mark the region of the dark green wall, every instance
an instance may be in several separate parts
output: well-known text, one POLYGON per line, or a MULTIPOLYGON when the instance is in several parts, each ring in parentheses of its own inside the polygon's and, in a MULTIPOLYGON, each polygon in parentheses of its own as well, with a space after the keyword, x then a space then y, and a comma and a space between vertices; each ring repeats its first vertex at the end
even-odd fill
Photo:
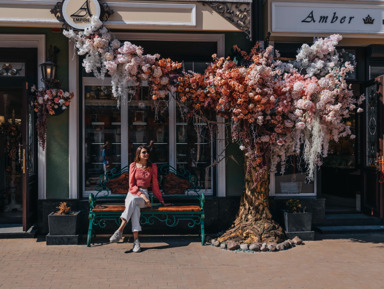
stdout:
MULTIPOLYGON (((69 194, 68 154, 68 113, 67 111, 59 116, 48 116, 48 122, 46 160, 47 198, 68 198, 69 194)), ((60 80, 63 89, 68 90, 68 40, 62 35, 61 30, 57 31, 53 31, 48 28, 12 28, 0 27, 0 33, 5 34, 44 34, 46 37, 46 55, 48 55, 48 49, 50 45, 55 45, 61 50, 57 55, 57 72, 56 79, 60 80)))

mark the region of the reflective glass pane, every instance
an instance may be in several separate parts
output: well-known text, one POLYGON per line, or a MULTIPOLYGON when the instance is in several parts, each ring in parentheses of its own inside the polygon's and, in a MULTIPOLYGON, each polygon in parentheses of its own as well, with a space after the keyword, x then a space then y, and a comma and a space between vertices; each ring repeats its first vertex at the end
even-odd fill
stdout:
POLYGON ((153 140, 153 146, 150 155, 151 161, 161 165, 169 162, 169 126, 168 103, 168 99, 156 104, 156 106, 150 95, 148 87, 142 87, 135 93, 137 94, 131 96, 128 107, 128 143, 129 141, 128 155, 129 163, 135 160, 136 149, 142 145, 147 145, 153 140))
POLYGON ((180 112, 180 108, 177 108, 176 121, 176 159, 177 169, 185 168, 186 169, 197 176, 198 186, 202 188, 211 189, 212 187, 212 169, 207 167, 212 163, 212 144, 213 136, 209 129, 209 127, 206 122, 193 118, 185 119, 180 112))
POLYGON ((306 175, 306 170, 305 166, 304 161, 299 158, 295 156, 290 156, 286 162, 284 175, 280 174, 281 169, 278 165, 277 172, 275 175, 275 195, 296 194, 314 194, 314 181, 308 182, 306 175))
POLYGON ((85 86, 84 91, 85 100, 84 117, 84 129, 85 133, 84 137, 85 183, 85 190, 93 190, 95 185, 98 181, 100 176, 115 167, 121 168, 121 118, 120 111, 117 107, 117 100, 112 96, 111 87, 95 86, 85 86))

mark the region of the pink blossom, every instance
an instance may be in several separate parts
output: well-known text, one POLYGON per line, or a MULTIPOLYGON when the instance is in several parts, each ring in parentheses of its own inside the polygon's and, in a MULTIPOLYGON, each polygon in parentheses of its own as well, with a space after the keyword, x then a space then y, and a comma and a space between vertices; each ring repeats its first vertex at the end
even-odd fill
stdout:
POLYGON ((286 127, 290 128, 294 126, 294 123, 290 120, 285 120, 284 123, 286 127))
POLYGON ((295 92, 299 92, 303 90, 304 86, 304 84, 302 82, 298 81, 297 83, 296 81, 293 87, 293 89, 295 92))
POLYGON ((305 128, 305 123, 303 122, 298 122, 298 124, 297 122, 295 127, 300 130, 301 130, 305 128))

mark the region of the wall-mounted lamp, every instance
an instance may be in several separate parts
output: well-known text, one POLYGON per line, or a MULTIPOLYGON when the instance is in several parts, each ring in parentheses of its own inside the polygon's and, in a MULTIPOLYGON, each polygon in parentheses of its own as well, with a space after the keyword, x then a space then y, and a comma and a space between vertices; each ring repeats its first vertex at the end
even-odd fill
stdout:
POLYGON ((42 80, 44 83, 46 88, 48 88, 52 87, 55 81, 56 65, 51 61, 47 61, 41 64, 40 64, 42 76, 42 80))
POLYGON ((59 51, 59 50, 55 45, 53 48, 51 45, 48 51, 48 60, 40 65, 41 69, 42 77, 42 81, 44 82, 45 86, 46 89, 51 88, 58 88, 60 87, 60 83, 59 81, 55 79, 56 71, 56 66, 55 62, 57 57, 56 56, 59 51))

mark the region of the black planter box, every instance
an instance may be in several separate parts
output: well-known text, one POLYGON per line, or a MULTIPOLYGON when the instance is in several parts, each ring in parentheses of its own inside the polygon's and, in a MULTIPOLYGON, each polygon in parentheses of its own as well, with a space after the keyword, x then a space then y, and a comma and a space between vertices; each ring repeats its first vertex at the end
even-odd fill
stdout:
POLYGON ((48 216, 48 221, 49 233, 51 236, 54 235, 76 235, 77 233, 77 224, 79 212, 74 212, 71 214, 63 215, 59 215, 54 213, 50 213, 48 216))
POLYGON ((308 212, 302 213, 292 213, 284 212, 284 216, 285 230, 288 232, 290 232, 311 231, 312 221, 312 213, 308 212))

